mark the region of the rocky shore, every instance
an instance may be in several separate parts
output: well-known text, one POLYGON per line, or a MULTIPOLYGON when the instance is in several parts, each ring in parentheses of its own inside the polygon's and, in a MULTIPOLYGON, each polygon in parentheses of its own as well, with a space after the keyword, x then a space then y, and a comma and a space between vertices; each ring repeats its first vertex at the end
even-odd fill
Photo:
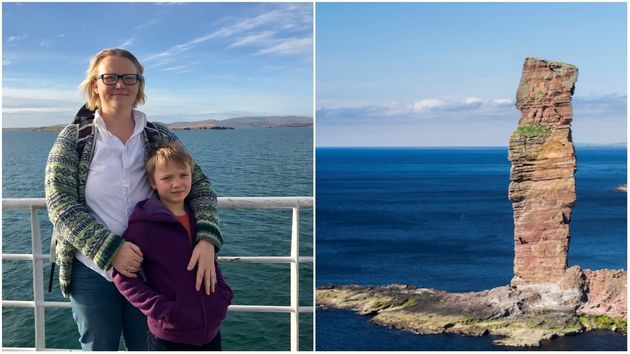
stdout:
POLYGON ((354 310, 361 315, 371 316, 371 322, 392 328, 411 331, 420 334, 443 334, 447 333, 474 336, 492 335, 501 337, 493 342, 498 345, 511 346, 539 346, 543 340, 598 329, 605 329, 623 333, 627 332, 626 315, 626 271, 599 270, 595 272, 572 267, 568 274, 573 274, 572 279, 566 278, 567 283, 573 282, 577 286, 564 289, 553 283, 531 285, 505 286, 479 292, 451 293, 444 291, 407 285, 390 285, 386 286, 330 285, 317 288, 316 301, 321 308, 344 309, 354 310))

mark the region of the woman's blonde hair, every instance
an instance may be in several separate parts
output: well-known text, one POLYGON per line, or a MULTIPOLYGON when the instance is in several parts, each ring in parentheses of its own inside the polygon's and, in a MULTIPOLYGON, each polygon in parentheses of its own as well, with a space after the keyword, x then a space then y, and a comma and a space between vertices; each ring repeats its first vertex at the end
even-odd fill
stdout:
MULTIPOLYGON (((97 67, 104 58, 111 56, 116 56, 129 59, 136 67, 138 72, 137 73, 141 75, 143 74, 143 67, 132 53, 124 49, 116 48, 110 48, 99 51, 91 60, 89 67, 86 73, 86 77, 79 87, 83 96, 87 99, 87 108, 91 110, 95 110, 100 107, 100 100, 99 96, 94 90, 97 78, 97 67)), ((134 108, 146 102, 146 95, 144 94, 145 82, 143 77, 138 83, 138 94, 134 103, 134 108)))

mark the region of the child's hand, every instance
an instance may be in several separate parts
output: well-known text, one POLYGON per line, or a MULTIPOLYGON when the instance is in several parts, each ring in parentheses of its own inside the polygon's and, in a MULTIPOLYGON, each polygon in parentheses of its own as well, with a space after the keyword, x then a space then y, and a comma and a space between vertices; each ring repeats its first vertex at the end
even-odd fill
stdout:
POLYGON ((114 256, 112 260, 112 266, 120 273, 128 277, 135 278, 137 277, 136 273, 141 270, 141 264, 143 260, 143 254, 139 247, 133 243, 125 240, 123 244, 114 256))
POLYGON ((194 248, 192 255, 186 270, 190 271, 194 269, 195 265, 197 265, 197 272, 195 290, 200 291, 202 280, 205 286, 206 294, 209 295, 215 291, 216 279, 216 273, 214 260, 215 258, 215 246, 207 240, 200 240, 194 248))

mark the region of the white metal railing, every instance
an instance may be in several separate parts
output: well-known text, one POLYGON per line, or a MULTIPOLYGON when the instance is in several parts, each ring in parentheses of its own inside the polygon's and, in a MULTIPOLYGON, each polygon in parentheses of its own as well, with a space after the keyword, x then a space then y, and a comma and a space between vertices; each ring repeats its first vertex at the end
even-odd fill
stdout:
MULTIPOLYGON (((299 306, 299 263, 313 263, 313 256, 303 257, 299 256, 299 213, 301 208, 313 208, 313 197, 219 197, 217 206, 224 209, 249 208, 277 208, 292 209, 292 219, 291 248, 289 256, 271 257, 218 257, 221 262, 230 263, 290 263, 290 306, 233 305, 229 306, 228 311, 243 312, 290 313, 290 351, 299 351, 299 312, 306 312, 313 313, 313 306, 299 306)), ((57 302, 44 300, 43 263, 49 260, 50 256, 42 253, 41 236, 37 209, 46 209, 45 198, 4 198, 2 202, 2 209, 29 209, 31 222, 32 254, 2 254, 2 260, 15 261, 33 261, 33 301, 11 300, 2 300, 2 307, 23 307, 34 308, 35 334, 35 348, 1 348, 5 350, 27 349, 34 350, 51 350, 45 347, 45 308, 71 308, 70 302, 65 301, 57 302)))

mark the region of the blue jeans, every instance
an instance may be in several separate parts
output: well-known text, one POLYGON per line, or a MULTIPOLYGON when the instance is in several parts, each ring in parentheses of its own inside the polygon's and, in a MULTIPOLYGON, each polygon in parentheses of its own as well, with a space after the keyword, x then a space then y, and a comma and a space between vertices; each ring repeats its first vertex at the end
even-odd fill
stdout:
POLYGON ((147 351, 147 338, 148 330, 146 318, 139 310, 131 305, 118 291, 113 282, 107 280, 75 259, 73 266, 70 297, 72 308, 73 317, 78 326, 81 348, 85 351, 118 351, 122 331, 127 350, 147 351))

